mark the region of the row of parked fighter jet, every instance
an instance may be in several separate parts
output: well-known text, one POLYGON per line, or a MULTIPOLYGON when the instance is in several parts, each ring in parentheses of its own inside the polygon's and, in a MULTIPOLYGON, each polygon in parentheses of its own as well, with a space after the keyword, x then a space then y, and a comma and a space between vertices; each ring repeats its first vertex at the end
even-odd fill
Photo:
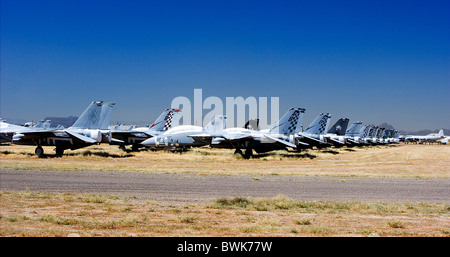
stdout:
POLYGON ((47 126, 41 127, 24 127, 1 122, 0 133, 3 142, 10 141, 14 144, 27 145, 36 145, 35 155, 44 155, 43 146, 55 146, 56 155, 61 156, 67 148, 73 150, 100 143, 116 144, 123 148, 127 145, 131 145, 133 150, 137 150, 141 147, 162 148, 182 151, 191 147, 209 146, 213 148, 226 148, 233 149, 245 158, 250 158, 254 152, 261 153, 277 150, 286 150, 301 151, 302 149, 313 148, 335 147, 398 143, 400 134, 398 130, 387 130, 383 128, 371 125, 364 125, 359 121, 354 122, 347 130, 349 119, 341 118, 329 129, 330 114, 322 113, 305 129, 301 131, 302 124, 305 108, 291 108, 276 122, 267 129, 263 130, 257 129, 257 122, 249 122, 242 128, 225 128, 226 116, 216 115, 205 127, 190 125, 179 125, 181 110, 167 109, 148 127, 126 129, 109 126, 114 103, 106 103, 94 100, 71 127, 64 129, 58 128, 52 129, 47 126))

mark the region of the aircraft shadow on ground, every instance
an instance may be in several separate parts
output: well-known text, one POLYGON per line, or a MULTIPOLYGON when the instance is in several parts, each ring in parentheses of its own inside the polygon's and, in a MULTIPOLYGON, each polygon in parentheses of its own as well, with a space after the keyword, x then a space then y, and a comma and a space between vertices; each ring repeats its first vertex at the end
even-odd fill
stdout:
MULTIPOLYGON (((59 158, 66 156, 96 156, 108 158, 108 157, 115 158, 125 158, 134 157, 134 155, 132 154, 121 155, 108 153, 108 152, 101 151, 103 152, 98 152, 84 151, 86 152, 78 153, 66 153, 62 156, 60 156, 53 154, 44 154, 38 158, 42 159, 59 158)), ((33 156, 36 154, 30 153, 22 152, 20 153, 16 153, 19 154, 29 156, 33 156)), ((12 152, 6 151, 2 151, 1 153, 6 155, 8 154, 12 154, 12 152)))
POLYGON ((294 153, 278 154, 276 155, 272 154, 268 153, 270 154, 256 154, 252 156, 253 159, 257 159, 264 158, 270 156, 278 156, 284 158, 296 158, 294 159, 305 158, 313 159, 317 158, 317 155, 306 153, 294 153))

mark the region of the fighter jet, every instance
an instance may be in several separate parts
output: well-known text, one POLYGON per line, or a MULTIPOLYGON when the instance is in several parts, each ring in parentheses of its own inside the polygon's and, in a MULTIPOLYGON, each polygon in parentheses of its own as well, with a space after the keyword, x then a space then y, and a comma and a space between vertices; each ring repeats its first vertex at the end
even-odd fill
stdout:
POLYGON ((134 151, 138 150, 142 142, 150 138, 161 134, 165 132, 171 128, 175 127, 179 125, 179 120, 178 116, 181 115, 181 110, 173 109, 170 108, 163 111, 159 117, 155 121, 155 122, 148 127, 143 127, 133 128, 129 130, 119 129, 114 129, 111 131, 112 135, 112 140, 111 144, 119 144, 120 149, 125 149, 125 145, 132 145, 132 150, 134 151))
POLYGON ((16 132, 12 139, 12 144, 27 145, 36 145, 35 154, 42 157, 44 153, 42 146, 56 146, 55 151, 57 156, 61 156, 64 152, 64 150, 69 149, 73 150, 99 143, 105 142, 109 143, 111 139, 111 134, 107 128, 111 117, 111 110, 115 103, 103 103, 103 101, 93 101, 88 107, 70 128, 59 130, 35 130, 31 129, 24 131, 16 132))
POLYGON ((329 120, 331 119, 331 115, 328 113, 321 113, 305 130, 305 131, 297 133, 295 137, 297 145, 297 150, 314 147, 319 148, 323 148, 332 146, 333 145, 325 140, 324 135, 328 130, 329 120))
POLYGON ((345 135, 347 127, 348 127, 349 119, 347 118, 340 118, 327 132, 324 136, 324 141, 331 144, 335 147, 341 147, 346 146, 346 139, 345 135))
POLYGON ((431 134, 426 136, 420 136, 414 135, 405 137, 405 141, 408 142, 428 143, 436 142, 438 140, 445 138, 445 136, 442 128, 438 133, 431 134))
POLYGON ((204 127, 192 125, 181 125, 171 128, 164 132, 147 139, 141 143, 144 146, 154 148, 159 148, 172 149, 181 152, 186 150, 186 148, 203 146, 209 144, 209 139, 217 133, 221 132, 225 127, 225 121, 226 117, 222 115, 217 115, 204 127))
POLYGON ((0 143, 12 142, 11 141, 14 134, 14 133, 24 131, 29 131, 30 129, 31 128, 8 123, 4 120, 1 119, 0 122, 0 143))
POLYGON ((210 146, 213 148, 222 148, 235 149, 235 154, 241 154, 245 159, 249 159, 253 154, 253 149, 258 153, 263 153, 275 150, 284 150, 288 148, 296 149, 294 135, 297 129, 302 122, 305 110, 304 108, 290 108, 281 118, 280 120, 272 125, 268 129, 256 131, 256 130, 245 128, 228 128, 210 137, 210 146), (246 149, 244 154, 241 149, 246 149))
POLYGON ((347 145, 347 146, 351 147, 359 145, 362 143, 361 140, 362 130, 363 132, 362 126, 363 122, 359 121, 356 121, 346 130, 345 135, 346 140, 345 141, 347 145))

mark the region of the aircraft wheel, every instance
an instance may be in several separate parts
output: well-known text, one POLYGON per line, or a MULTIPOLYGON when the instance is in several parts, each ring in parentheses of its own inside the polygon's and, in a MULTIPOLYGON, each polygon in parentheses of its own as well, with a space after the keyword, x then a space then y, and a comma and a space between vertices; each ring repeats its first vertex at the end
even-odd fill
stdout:
POLYGON ((234 154, 238 154, 243 155, 241 149, 236 149, 234 153, 234 154))
POLYGON ((243 157, 245 158, 243 159, 251 159, 249 158, 253 155, 253 151, 252 148, 247 148, 245 151, 245 153, 243 157))
POLYGON ((44 151, 42 147, 40 146, 38 146, 35 150, 35 154, 40 157, 44 155, 44 151))

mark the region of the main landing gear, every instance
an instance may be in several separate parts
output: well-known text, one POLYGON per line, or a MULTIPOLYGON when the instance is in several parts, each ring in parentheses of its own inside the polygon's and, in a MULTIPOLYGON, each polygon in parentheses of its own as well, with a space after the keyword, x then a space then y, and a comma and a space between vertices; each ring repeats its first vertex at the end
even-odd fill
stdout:
MULTIPOLYGON (((35 150, 35 154, 39 157, 43 157, 44 155, 44 148, 43 150, 42 146, 37 146, 35 150)), ((55 156, 60 157, 64 154, 64 148, 57 147, 53 150, 55 151, 55 156)))
POLYGON ((250 159, 253 155, 253 149, 251 148, 246 148, 244 154, 241 149, 237 148, 234 153, 235 154, 239 154, 245 159, 250 159))
POLYGON ((44 151, 42 147, 41 146, 37 146, 36 150, 35 148, 35 153, 38 157, 42 157, 44 155, 44 151))

